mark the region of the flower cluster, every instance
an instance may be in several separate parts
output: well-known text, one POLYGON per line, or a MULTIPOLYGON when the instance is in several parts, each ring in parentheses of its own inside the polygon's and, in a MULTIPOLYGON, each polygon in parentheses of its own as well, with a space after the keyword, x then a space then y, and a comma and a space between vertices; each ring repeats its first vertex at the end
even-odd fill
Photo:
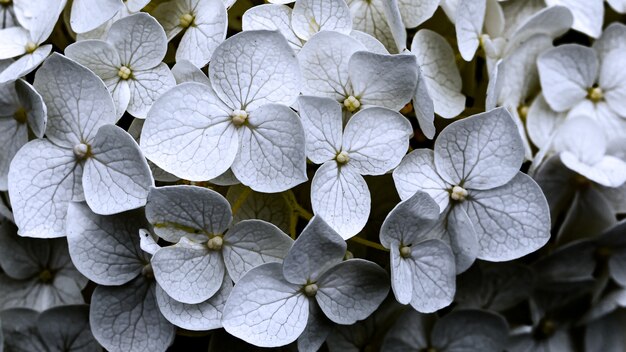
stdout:
POLYGON ((298 351, 610 351, 626 349, 621 330, 626 321, 626 213, 626 31, 626 0, 423 0, 177 0, 0 0, 0 351, 166 351, 170 346, 183 347, 182 335, 199 350, 219 351, 283 346, 298 351))

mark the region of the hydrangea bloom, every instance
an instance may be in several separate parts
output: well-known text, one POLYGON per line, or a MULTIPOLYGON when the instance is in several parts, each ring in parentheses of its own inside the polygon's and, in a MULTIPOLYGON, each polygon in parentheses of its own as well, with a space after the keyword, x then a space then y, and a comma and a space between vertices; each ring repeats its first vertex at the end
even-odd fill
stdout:
POLYGON ((523 147, 512 118, 505 109, 500 108, 483 114, 475 115, 452 124, 442 131, 436 142, 434 151, 421 149, 408 154, 394 173, 394 181, 401 197, 406 200, 419 190, 429 193, 440 205, 440 211, 451 215, 448 224, 446 236, 451 245, 457 260, 457 270, 466 270, 476 258, 493 261, 511 260, 531 252, 544 245, 549 238, 549 226, 548 205, 538 185, 529 177, 519 171, 523 157, 523 147))
POLYGON ((242 277, 227 300, 224 310, 223 323, 226 330, 233 335, 258 346, 267 347, 283 346, 298 339, 299 350, 317 351, 332 329, 329 321, 341 324, 351 324, 368 316, 378 307, 388 292, 387 275, 384 270, 375 264, 361 259, 353 259, 342 261, 346 251, 346 243, 320 217, 314 217, 296 240, 282 263, 268 263, 255 267, 242 277))
POLYGON ((297 115, 287 106, 294 102, 299 90, 300 72, 297 60, 284 38, 278 32, 262 31, 246 31, 230 38, 217 48, 213 56, 209 70, 211 86, 195 83, 181 84, 159 98, 150 111, 142 132, 141 145, 148 158, 161 168, 179 177, 196 181, 205 181, 217 177, 230 168, 241 182, 261 192, 277 192, 285 190, 305 181, 304 131, 297 115))
POLYGON ((371 199, 367 184, 361 175, 381 175, 391 170, 399 164, 408 147, 408 138, 412 133, 410 123, 401 115, 391 110, 375 107, 361 110, 349 120, 342 132, 342 123, 341 106, 331 99, 303 96, 298 101, 299 112, 305 128, 307 156, 312 162, 323 165, 316 171, 311 184, 311 199, 313 211, 322 217, 344 238, 352 237, 362 230, 369 216, 371 199))
POLYGON ((175 80, 167 65, 161 62, 166 54, 167 42, 164 31, 155 19, 146 14, 135 14, 119 20, 113 23, 107 34, 106 40, 88 40, 76 42, 65 49, 65 54, 69 57, 84 65, 95 73, 104 81, 112 95, 116 108, 117 116, 121 117, 126 110, 132 115, 139 118, 144 118, 154 101, 167 90, 175 85, 175 80))
POLYGON ((149 188, 154 183, 149 168, 138 147, 130 135, 118 127, 111 125, 116 119, 113 102, 103 82, 88 69, 58 54, 53 54, 37 73, 34 85, 43 98, 48 110, 48 123, 46 127, 46 138, 31 141, 18 151, 9 169, 8 184, 16 223, 22 236, 49 238, 65 236, 65 218, 68 202, 86 200, 92 209, 101 214, 112 214, 144 205, 149 188))

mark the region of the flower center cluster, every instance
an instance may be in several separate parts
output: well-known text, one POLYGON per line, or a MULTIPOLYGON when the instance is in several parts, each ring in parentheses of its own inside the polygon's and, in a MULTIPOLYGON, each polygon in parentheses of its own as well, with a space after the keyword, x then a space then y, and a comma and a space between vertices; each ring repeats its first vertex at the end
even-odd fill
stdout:
POLYGON ((50 270, 46 269, 45 269, 39 273, 39 281, 43 283, 49 283, 52 281, 53 277, 53 276, 50 270))
POLYGON ((235 126, 239 126, 243 125, 247 122, 248 118, 248 113, 244 110, 243 110, 237 109, 239 110, 234 110, 231 114, 232 121, 235 126))
POLYGON ((604 95, 603 91, 600 87, 594 86, 588 90, 588 93, 587 98, 592 101, 592 102, 597 103, 603 100, 604 99, 604 95))
POLYGON ((402 245, 401 244, 399 250, 401 258, 409 258, 411 255, 411 250, 410 246, 402 245))
POLYGON ((464 201, 468 195, 468 191, 465 189, 459 186, 454 186, 451 191, 450 198, 456 201, 464 201))
POLYGON ((194 23, 195 18, 192 14, 188 13, 187 14, 183 14, 179 19, 179 25, 184 28, 186 28, 193 25, 194 23))
POLYGON ((26 44, 25 49, 28 54, 29 54, 33 53, 37 48, 38 47, 37 44, 31 41, 30 41, 26 44))
POLYGON ((82 143, 78 143, 80 144, 75 145, 73 149, 74 154, 77 159, 81 160, 86 158, 90 156, 91 154, 91 148, 88 144, 82 143))
POLYGON ((350 158, 349 154, 345 151, 341 151, 336 155, 335 159, 338 164, 343 165, 347 164, 349 162, 350 158))
POLYGON ((207 243, 207 247, 211 250, 218 251, 216 250, 221 250, 223 246, 223 240, 222 236, 218 235, 215 236, 209 239, 209 241, 207 243))
POLYGON ((306 285, 305 285, 303 289, 304 292, 306 296, 310 297, 314 297, 316 294, 318 290, 318 286, 314 283, 310 283, 306 285))
POLYGON ((529 110, 529 106, 523 104, 518 107, 518 113, 522 121, 526 121, 526 119, 528 115, 529 110))
POLYGON ((355 97, 351 95, 344 100, 343 104, 346 109, 351 112, 355 112, 356 111, 360 108, 361 104, 359 100, 355 97))
POLYGON ((118 72, 118 75, 121 79, 126 80, 130 78, 132 74, 132 72, 130 68, 126 66, 121 66, 118 72))
POLYGON ((12 2, 12 0, 0 0, 0 5, 3 6, 7 6, 11 4, 12 2))
POLYGON ((25 110, 22 106, 15 111, 15 112, 13 116, 16 121, 21 124, 23 124, 27 122, 27 117, 28 119, 26 108, 25 110))

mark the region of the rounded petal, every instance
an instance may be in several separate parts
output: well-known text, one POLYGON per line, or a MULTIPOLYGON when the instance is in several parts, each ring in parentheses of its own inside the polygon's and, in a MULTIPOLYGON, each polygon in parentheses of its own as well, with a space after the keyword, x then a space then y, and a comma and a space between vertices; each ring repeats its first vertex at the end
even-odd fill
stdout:
POLYGON ((229 169, 237 154, 238 146, 237 131, 231 122, 230 111, 215 95, 211 88, 199 83, 184 83, 173 88, 156 100, 148 114, 143 129, 140 143, 142 150, 149 159, 164 170, 184 179, 195 181, 205 181, 216 177, 229 169))
POLYGON ((301 76, 298 61, 286 40, 278 31, 261 31, 247 31, 241 32, 229 38, 216 49, 212 57, 209 69, 209 77, 217 95, 233 109, 252 110, 268 103, 275 103, 289 105, 294 103, 300 91, 301 76))
POLYGON ((418 76, 418 69, 415 57, 411 55, 382 55, 364 51, 353 53, 349 61, 349 75, 352 88, 352 95, 359 98, 362 107, 373 106, 380 106, 395 110, 399 110, 413 98, 415 92, 418 76))
POLYGON ((304 41, 308 40, 315 34, 320 31, 333 31, 345 34, 349 34, 352 29, 352 20, 348 6, 344 0, 302 0, 295 3, 291 20, 291 26, 296 35, 304 41))
POLYGON ((93 293, 90 308, 90 324, 94 337, 106 350, 117 351, 158 352, 164 352, 174 339, 175 330, 172 324, 167 321, 160 312, 155 297, 155 283, 147 281, 144 277, 140 277, 123 286, 97 286, 93 293))
POLYGON ((65 236, 65 220, 68 204, 72 200, 83 200, 83 193, 81 181, 83 168, 76 161, 72 150, 58 147, 44 139, 38 139, 30 142, 23 146, 16 154, 11 165, 8 176, 8 187, 16 224, 18 225, 20 236, 44 238, 59 237, 65 236))
POLYGON ((324 313, 329 319, 338 324, 352 324, 369 316, 378 308, 389 292, 389 278, 385 270, 375 263, 360 259, 352 259, 337 264, 320 277, 317 283, 319 289, 315 297, 317 302, 324 313))
POLYGON ((240 150, 232 165, 232 170, 239 181, 257 191, 268 193, 282 192, 295 186, 307 180, 306 173, 305 138, 302 124, 296 113, 286 106, 277 104, 267 104, 253 111, 249 116, 248 123, 239 129, 240 150))
POLYGON ((156 234, 167 241, 177 243, 183 236, 199 233, 207 235, 212 234, 222 234, 231 223, 232 217, 230 205, 226 199, 218 193, 209 189, 195 186, 167 186, 152 189, 149 194, 145 210, 147 219, 153 226, 156 234))
POLYGON ((503 185, 512 179, 518 172, 524 159, 524 146, 513 119, 506 109, 499 108, 487 112, 475 115, 455 122, 446 127, 436 140, 434 150, 435 156, 434 161, 439 175, 450 184, 473 189, 489 189, 503 185))
POLYGON ((350 165, 339 166, 335 161, 329 161, 321 166, 316 172, 311 184, 311 202, 314 213, 320 216, 345 239, 352 237, 362 230, 366 223, 369 216, 371 205, 371 197, 367 184, 361 175, 350 165))
POLYGON ((325 31, 317 34, 310 39, 303 47, 298 54, 298 59, 301 66, 303 78, 302 93, 306 95, 320 96, 325 97, 332 98, 338 101, 343 101, 350 89, 350 85, 348 69, 349 60, 355 52, 365 50, 365 47, 358 41, 346 35, 329 31, 325 31))
MULTIPOLYGON (((176 52, 176 61, 187 60, 199 68, 206 66, 211 59, 217 47, 223 42, 226 37, 227 25, 227 17, 226 8, 222 0, 204 0, 200 1, 196 1, 197 5, 190 11, 195 17, 194 19, 196 26, 188 27, 182 39, 176 52)), ((174 19, 178 20, 179 16, 174 19)))
POLYGON ((479 46, 480 41, 480 37, 483 31, 483 27, 487 10, 487 0, 460 0, 456 10, 455 27, 456 35, 460 53, 465 61, 471 61, 475 53, 479 46))
POLYGON ((34 87, 41 94, 48 109, 48 124, 46 130, 46 136, 55 144, 71 148, 80 143, 91 143, 100 127, 107 124, 114 124, 116 119, 115 107, 110 94, 102 80, 87 68, 61 55, 55 53, 49 57, 38 71, 35 77, 34 87))
POLYGON ((150 108, 157 98, 176 85, 175 79, 168 66, 164 63, 160 63, 154 68, 146 70, 133 72, 134 79, 129 81, 130 100, 127 109, 130 114, 138 118, 145 118, 150 108))
POLYGON ((587 90, 594 84, 598 74, 598 60, 596 54, 593 49, 576 44, 560 45, 545 52, 538 58, 537 63, 541 85, 544 88, 542 92, 546 100, 552 109, 559 112, 565 111, 570 109, 585 98, 588 94, 587 90))
POLYGON ((152 258, 151 262, 154 272, 155 279, 170 297, 179 302, 189 304, 199 304, 211 298, 220 288, 224 279, 225 268, 221 253, 209 249, 204 243, 195 243, 183 238, 178 244, 159 249, 152 258))
POLYGON ((107 35, 107 41, 113 45, 119 54, 121 59, 121 63, 133 70, 145 70, 150 69, 160 64, 164 57, 167 49, 167 40, 165 32, 159 23, 151 16, 146 13, 138 13, 123 18, 113 23, 107 35))
POLYGON ((461 93, 462 81, 459 70, 456 64, 454 53, 447 41, 440 35, 433 31, 426 29, 421 29, 414 37, 411 46, 411 52, 415 54, 422 73, 422 76, 428 88, 428 92, 434 103, 434 112, 445 118, 453 118, 460 114, 465 108, 465 96, 461 93))
POLYGON ((298 98, 298 110, 306 135, 306 154, 309 159, 315 163, 321 164, 334 158, 341 149, 342 137, 342 110, 340 104, 333 99, 310 96, 302 96, 298 98))
POLYGON ((394 170, 393 175, 394 182, 401 199, 405 200, 411 197, 418 191, 422 191, 428 193, 439 205, 441 213, 447 207, 450 201, 450 195, 448 191, 452 186, 442 179, 437 172, 434 160, 434 151, 427 149, 418 149, 405 156, 399 166, 394 170))
POLYGON ((306 327, 309 314, 309 301, 305 295, 299 292, 301 286, 288 283, 282 276, 281 263, 268 263, 257 267, 248 272, 233 289, 225 305, 222 323, 227 332, 247 342, 260 347, 276 347, 286 345, 296 340, 306 327))
POLYGON ((409 139, 412 134, 412 128, 410 123, 404 116, 397 112, 389 109, 378 107, 372 107, 360 111, 349 120, 344 131, 342 149, 347 152, 350 158, 348 164, 362 175, 381 175, 387 173, 398 165, 408 150, 409 144, 409 139))
POLYGON ((261 4, 248 9, 244 14, 242 20, 242 26, 244 31, 255 30, 278 30, 287 40, 292 49, 297 53, 303 45, 303 41, 297 37, 292 29, 291 25, 292 9, 288 6, 280 4, 261 4))
POLYGON ((93 155, 85 162, 82 182, 87 203, 95 213, 105 215, 114 214, 144 206, 150 189, 154 182, 150 169, 139 147, 132 137, 124 130, 114 125, 108 125, 100 128, 91 146, 93 155))
POLYGON ((50 53, 52 49, 52 45, 42 45, 30 54, 26 54, 10 64, 7 68, 0 72, 0 84, 8 82, 14 81, 30 73, 42 63, 50 53))
POLYGON ((490 261, 507 261, 521 257, 538 249, 547 243, 550 237, 550 213, 546 199, 538 185, 528 176, 520 172, 508 183, 500 187, 485 191, 470 192, 470 199, 462 203, 473 224, 477 234, 480 248, 478 258, 490 261))

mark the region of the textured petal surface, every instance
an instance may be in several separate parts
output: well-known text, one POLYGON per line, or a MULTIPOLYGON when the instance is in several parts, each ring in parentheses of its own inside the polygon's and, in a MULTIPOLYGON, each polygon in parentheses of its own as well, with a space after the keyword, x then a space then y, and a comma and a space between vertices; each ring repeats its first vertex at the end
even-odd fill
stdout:
POLYGON ((428 90, 429 96, 433 99, 435 113, 445 118, 451 118, 456 116, 464 110, 465 106, 465 97, 461 92, 462 84, 462 80, 458 69, 456 65, 454 53, 447 41, 440 35, 433 31, 425 29, 419 31, 414 37, 411 46, 411 52, 415 54, 428 90))
POLYGON ((114 16, 123 6, 122 1, 118 0, 77 0, 72 3, 70 23, 73 31, 77 33, 82 33, 87 32, 96 28, 114 16))
POLYGON ((140 145, 147 158, 163 169, 181 178, 198 181, 205 181, 216 177, 228 170, 235 158, 238 148, 237 132, 231 122, 230 114, 231 110, 217 98, 211 88, 199 83, 184 83, 170 90, 155 102, 146 119, 142 132, 140 145))
POLYGON ((305 131, 306 139, 306 152, 307 158, 317 164, 321 164, 329 160, 333 159, 341 148, 342 140, 342 118, 341 105, 332 99, 309 96, 302 96, 298 98, 298 111, 305 131))
POLYGON ((244 31, 255 30, 278 30, 287 40, 289 44, 294 51, 299 51, 303 44, 302 40, 296 35, 291 27, 292 8, 279 4, 262 4, 248 9, 244 14, 242 20, 242 26, 244 31))
POLYGON ((341 238, 321 217, 315 216, 310 220, 308 224, 294 243, 287 256, 285 257, 282 271, 286 280, 292 283, 303 285, 307 283, 307 281, 314 282, 330 268, 341 262, 345 253, 347 246, 345 242, 341 238))
POLYGON ((157 99, 168 90, 176 85, 175 78, 165 63, 161 63, 151 69, 133 72, 134 79, 128 81, 130 97, 127 109, 130 114, 138 118, 145 118, 150 108, 157 99))
POLYGON ((298 62, 293 51, 283 36, 277 31, 245 31, 232 36, 217 48, 213 55, 209 69, 209 77, 217 95, 233 109, 252 110, 262 105, 270 103, 278 103, 288 105, 294 103, 300 91, 301 76, 298 62))
POLYGON ((156 296, 158 305, 161 312, 168 321, 177 326, 187 330, 198 331, 203 331, 221 328, 221 324, 222 314, 226 301, 232 290, 233 286, 229 279, 225 279, 219 291, 208 300, 197 304, 187 304, 179 302, 173 299, 158 285, 156 289, 156 296))
POLYGON ((500 316, 495 314, 484 311, 472 310, 460 310, 446 316, 437 322, 432 333, 432 343, 437 348, 452 352, 476 349, 487 352, 494 352, 502 350, 507 342, 508 328, 506 321, 500 316))
POLYGON ((349 165, 340 166, 334 161, 329 161, 321 166, 316 172, 311 184, 311 200, 314 213, 320 216, 345 239, 352 237, 362 230, 366 223, 369 216, 371 205, 371 196, 366 182, 356 169, 349 165))
POLYGON ((439 205, 441 213, 447 207, 450 201, 450 194, 448 191, 451 187, 437 172, 435 165, 434 151, 427 149, 418 149, 405 156, 399 166, 394 170, 393 175, 394 182, 399 195, 404 200, 410 198, 417 191, 422 191, 428 193, 439 205))
POLYGON ((148 281, 143 277, 139 277, 123 286, 98 286, 93 293, 90 309, 90 324, 94 336, 101 345, 108 350, 113 350, 163 352, 174 341, 174 326, 166 320, 160 312, 156 301, 155 290, 155 283, 148 281))
POLYGON ((58 147, 46 140, 35 140, 28 143, 18 151, 11 165, 8 176, 8 187, 15 221, 19 228, 19 234, 23 236, 46 238, 65 236, 65 217, 69 201, 83 199, 83 191, 81 182, 83 169, 81 165, 77 163, 71 150, 58 147))
POLYGON ((329 30, 345 34, 349 34, 352 29, 352 20, 348 6, 344 0, 302 0, 295 3, 291 20, 291 25, 296 35, 303 40, 308 40, 315 34, 320 31, 329 30))
POLYGON ((548 204, 540 188, 531 178, 520 172, 506 185, 486 191, 478 191, 471 193, 469 201, 463 203, 476 231, 480 248, 478 257, 485 260, 494 261, 505 261, 521 257, 542 247, 550 237, 550 220, 548 204))
POLYGON ((182 303, 193 304, 198 304, 211 298, 220 288, 223 282, 225 269, 221 253, 217 251, 210 250, 204 243, 195 243, 183 238, 178 244, 162 248, 156 252, 151 261, 155 277, 157 281, 170 297, 182 303))
POLYGON ((132 137, 122 129, 113 125, 108 125, 100 128, 93 142, 92 149, 93 156, 86 161, 83 173, 83 185, 86 201, 94 212, 104 215, 109 215, 145 206, 150 187, 155 184, 149 167, 138 146, 132 137))
POLYGON ((409 147, 409 138, 412 134, 412 128, 409 121, 399 113, 385 108, 374 107, 360 111, 351 118, 345 128, 342 145, 342 150, 346 151, 350 158, 348 164, 363 175, 381 175, 390 171, 399 164, 409 147))
MULTIPOLYGON (((221 0, 204 0, 200 1, 192 1, 198 5, 190 11, 195 16, 194 21, 196 25, 188 28, 182 38, 176 53, 176 61, 187 60, 191 62, 199 68, 207 65, 219 44, 223 42, 226 37, 227 25, 227 15, 225 6, 221 0)), ((176 21, 180 17, 174 17, 176 21)))
POLYGON ((452 184, 473 189, 488 189, 503 185, 513 178, 517 173, 524 158, 524 148, 516 126, 509 112, 501 107, 484 113, 479 114, 454 122, 442 131, 435 143, 435 161, 436 169, 443 179, 452 184))
POLYGON ((487 0, 460 0, 456 10, 455 27, 458 45, 461 55, 465 61, 471 61, 475 53, 479 46, 480 39, 483 29, 487 7, 487 0))
POLYGON ((138 13, 123 18, 115 22, 111 27, 107 36, 107 41, 115 47, 120 56, 122 64, 127 66, 132 70, 144 70, 152 68, 160 64, 164 57, 167 49, 167 40, 165 32, 159 23, 151 16, 146 13, 138 13))
POLYGON ((148 262, 140 246, 139 229, 149 226, 140 217, 141 213, 137 211, 111 216, 102 216, 94 214, 85 203, 71 203, 68 212, 68 238, 69 252, 79 271, 89 279, 101 285, 122 285, 133 279, 140 274, 144 265, 148 262))
POLYGON ((262 347, 274 347, 286 345, 296 340, 306 327, 309 313, 309 300, 300 291, 300 286, 288 283, 282 276, 281 264, 277 263, 267 263, 253 269, 246 274, 234 288, 225 305, 222 323, 227 332, 249 343, 262 347))
POLYGON ((363 51, 352 54, 349 63, 349 74, 354 96, 358 97, 363 107, 372 106, 380 106, 395 110, 399 110, 413 98, 418 78, 418 70, 415 57, 411 55, 383 55, 363 51))
POLYGON ((537 62, 541 84, 544 87, 543 94, 550 107, 559 112, 571 109, 575 105, 587 96, 587 89, 591 87, 597 77, 598 71, 598 60, 593 49, 575 44, 558 46, 540 55, 537 62))
POLYGON ((240 150, 232 165, 232 170, 237 179, 254 190, 267 193, 281 192, 291 188, 307 180, 306 173, 305 136, 302 123, 295 112, 285 105, 275 104, 267 104, 255 110, 250 114, 247 125, 239 128, 240 150))
POLYGON ((56 53, 48 59, 36 73, 34 87, 42 96, 48 110, 48 124, 46 130, 46 135, 54 144, 71 148, 80 143, 91 143, 100 127, 106 124, 113 124, 116 119, 115 107, 108 91, 102 80, 85 67, 56 53))
POLYGON ((325 315, 334 322, 340 324, 352 324, 359 320, 363 320, 374 312, 386 297, 389 290, 388 276, 384 269, 374 263, 360 259, 353 259, 342 262, 333 267, 320 277, 318 283, 319 289, 315 298, 325 315))
POLYGON ((251 219, 253 220, 245 220, 238 223, 230 229, 224 238, 223 257, 229 276, 235 283, 239 281, 244 274, 253 268, 262 264, 272 262, 282 262, 291 247, 293 243, 292 239, 275 226, 264 221, 251 219))
POLYGON ((153 188, 150 192, 146 206, 146 217, 153 226, 156 233, 159 237, 171 242, 177 242, 186 235, 199 234, 210 235, 223 233, 229 225, 232 219, 230 204, 217 192, 204 188, 192 186, 169 186, 165 187, 153 188))

